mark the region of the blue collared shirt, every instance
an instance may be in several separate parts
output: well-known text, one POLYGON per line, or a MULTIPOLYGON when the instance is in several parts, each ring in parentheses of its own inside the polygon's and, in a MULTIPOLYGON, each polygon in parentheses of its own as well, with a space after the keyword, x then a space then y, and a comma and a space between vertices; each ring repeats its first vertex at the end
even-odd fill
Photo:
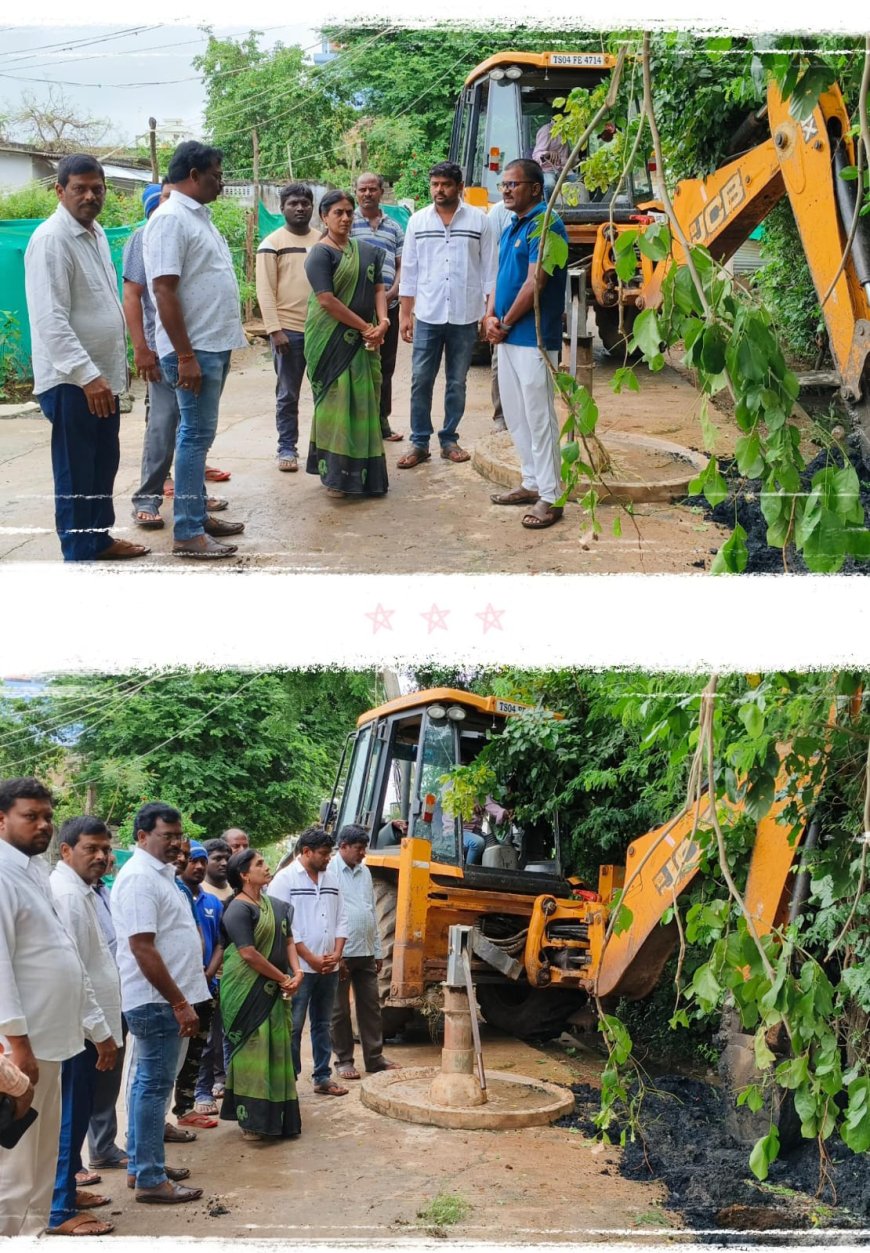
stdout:
MULTIPOLYGON (((540 238, 531 236, 540 216, 544 213, 546 206, 542 201, 521 218, 513 215, 504 230, 499 245, 494 313, 501 319, 507 314, 528 276, 529 267, 537 261, 540 238)), ((567 267, 559 267, 548 279, 540 294, 542 333, 547 350, 559 350, 561 346, 567 267)), ((531 347, 537 347, 534 308, 510 327, 506 342, 512 345, 531 347)), ((566 230, 560 218, 553 214, 550 223, 550 232, 567 240, 566 230)))

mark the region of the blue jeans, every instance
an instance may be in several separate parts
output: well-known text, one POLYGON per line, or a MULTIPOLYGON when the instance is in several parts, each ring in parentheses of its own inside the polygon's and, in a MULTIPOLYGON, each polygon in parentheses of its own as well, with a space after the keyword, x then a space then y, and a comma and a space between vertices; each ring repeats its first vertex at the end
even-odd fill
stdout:
POLYGON ((273 361, 276 372, 276 422, 278 437, 278 459, 296 458, 297 454, 298 436, 298 410, 300 390, 305 373, 304 333, 295 331, 284 331, 291 345, 286 353, 278 353, 272 348, 273 361))
POLYGON ((173 1089, 182 1039, 176 1019, 169 1005, 164 1002, 139 1006, 125 1012, 130 1033, 134 1036, 136 1049, 136 1068, 129 1096, 127 1145, 128 1173, 135 1174, 138 1188, 156 1187, 166 1180, 164 1146, 163 1140, 166 1103, 173 1089))
POLYGON ((63 1062, 61 1071, 62 1111, 57 1164, 49 1223, 49 1227, 55 1228, 76 1215, 76 1173, 82 1169, 81 1151, 86 1137, 92 1110, 97 1076, 97 1049, 90 1041, 85 1041, 85 1050, 63 1062))
POLYGON ((410 442, 416 447, 427 450, 433 430, 431 415, 434 384, 443 355, 445 359, 444 425, 438 436, 442 449, 456 443, 458 426, 464 413, 466 397, 466 380, 478 334, 478 322, 461 325, 427 323, 417 319, 414 325, 412 361, 412 382, 410 404, 411 428, 410 442))
POLYGON ((114 414, 106 419, 90 414, 83 389, 69 384, 61 384, 42 393, 37 398, 44 414, 51 424, 51 455, 55 495, 55 521, 64 561, 92 561, 113 542, 107 533, 114 523, 113 489, 120 458, 119 434, 120 416, 117 400, 114 414))
POLYGON ((204 535, 204 525, 207 517, 205 479, 206 460, 217 430, 220 397, 229 371, 231 351, 221 352, 195 351, 202 375, 202 381, 199 396, 178 387, 178 361, 174 352, 160 359, 160 368, 166 383, 175 389, 180 417, 176 438, 175 463, 174 536, 177 543, 204 535))
POLYGON ((292 999, 292 1037, 291 1050, 294 1069, 298 1079, 301 1068, 301 1038, 307 1014, 310 1014, 310 1030, 314 1062, 313 1079, 315 1085, 328 1083, 331 1075, 331 1034, 330 1027, 338 981, 338 972, 325 975, 304 972, 302 984, 292 999))
POLYGON ((482 857, 485 846, 485 840, 483 836, 473 832, 466 830, 463 833, 463 848, 465 856, 465 863, 468 865, 478 865, 482 863, 482 857))

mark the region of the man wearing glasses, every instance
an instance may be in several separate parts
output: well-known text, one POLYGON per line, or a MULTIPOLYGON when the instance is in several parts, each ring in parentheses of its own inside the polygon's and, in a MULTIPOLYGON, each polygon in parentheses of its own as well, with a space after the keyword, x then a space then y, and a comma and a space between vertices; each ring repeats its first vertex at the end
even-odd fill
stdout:
MULTIPOLYGON (((550 368, 538 350, 534 306, 540 218, 544 211, 544 172, 536 161, 521 159, 508 164, 501 187, 505 207, 513 212, 500 240, 498 274, 493 293, 489 296, 483 331, 489 342, 498 346, 498 379, 505 421, 518 452, 522 471, 521 487, 490 496, 494 504, 525 507, 521 525, 530 530, 546 529, 560 520, 564 510, 555 503, 562 493, 559 433, 550 368)), ((567 267, 561 266, 551 276, 542 270, 538 279, 543 342, 552 366, 557 364, 560 347, 567 267)), ((568 241, 563 223, 554 214, 549 230, 568 241)))

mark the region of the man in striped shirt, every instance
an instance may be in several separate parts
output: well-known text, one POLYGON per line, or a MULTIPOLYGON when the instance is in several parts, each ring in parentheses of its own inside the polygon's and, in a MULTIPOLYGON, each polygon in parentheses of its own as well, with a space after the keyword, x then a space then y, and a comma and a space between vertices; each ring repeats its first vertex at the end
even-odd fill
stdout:
POLYGON ((463 183, 461 167, 449 161, 433 166, 429 173, 432 204, 412 215, 406 230, 400 284, 400 335, 405 342, 413 343, 411 405, 411 450, 397 462, 399 468, 412 468, 430 459, 429 444, 433 432, 432 411, 433 389, 443 354, 445 361, 444 423, 438 434, 442 458, 452 462, 467 462, 471 456, 458 445, 458 427, 465 409, 466 380, 495 267, 495 241, 486 214, 462 201, 463 183))
POLYGON ((331 1045, 330 1026, 338 979, 338 969, 348 933, 346 913, 338 881, 327 871, 335 840, 320 826, 311 826, 298 836, 295 860, 277 873, 269 886, 268 894, 293 906, 292 932, 303 973, 303 983, 292 999, 292 1057, 297 1079, 301 1069, 301 1039, 306 1017, 310 1012, 314 1091, 319 1094, 337 1096, 346 1095, 349 1090, 331 1079, 331 1045))

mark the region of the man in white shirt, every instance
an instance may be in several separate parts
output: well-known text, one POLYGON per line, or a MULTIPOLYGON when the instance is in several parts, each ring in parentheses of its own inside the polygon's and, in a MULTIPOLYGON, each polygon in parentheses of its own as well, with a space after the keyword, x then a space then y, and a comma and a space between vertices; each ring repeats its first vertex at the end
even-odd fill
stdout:
POLYGON ((98 917, 93 888, 107 870, 111 854, 111 835, 105 824, 96 818, 84 816, 65 820, 59 834, 61 860, 50 875, 50 885, 57 912, 72 937, 89 978, 98 1005, 111 1035, 99 1046, 86 1039, 83 1051, 62 1063, 62 1114, 57 1168, 48 1229, 51 1234, 102 1235, 112 1230, 112 1226, 78 1210, 95 1207, 107 1198, 77 1191, 76 1176, 82 1167, 81 1152, 89 1126, 98 1071, 116 1067, 122 1040, 120 983, 118 972, 98 917))
POLYGON ((11 1152, 0 1152, 0 1236, 39 1234, 48 1220, 58 1152, 61 1109, 61 1063, 83 1051, 86 1033, 98 1044, 111 1037, 74 943, 60 919, 53 902, 48 869, 41 858, 53 836, 51 792, 35 778, 14 778, 0 782, 0 1044, 34 1086, 33 1107, 39 1116, 11 1152))
POLYGON ((331 1045, 330 1026, 338 979, 338 969, 347 935, 347 920, 339 884, 327 871, 334 844, 333 838, 322 827, 312 826, 303 831, 297 839, 295 860, 276 874, 268 888, 268 894, 293 906, 292 932, 303 973, 303 983, 292 999, 292 1056, 297 1079, 301 1070, 301 1038, 307 1014, 311 1017, 310 1031, 314 1063, 313 1077, 315 1093, 334 1096, 346 1095, 349 1090, 331 1079, 331 1045))
POLYGON ((378 979, 382 964, 382 948, 377 924, 372 876, 364 861, 369 841, 367 828, 356 824, 344 825, 338 835, 338 856, 329 868, 339 884, 346 911, 348 935, 339 969, 339 980, 331 1027, 332 1042, 338 1077, 348 1081, 361 1078, 354 1065, 354 1039, 350 1006, 350 992, 352 988, 364 1065, 368 1074, 400 1067, 383 1057, 383 1036, 378 979))
POLYGON ((103 207, 106 191, 103 167, 90 155, 66 155, 58 164, 56 190, 59 202, 56 212, 33 232, 25 253, 26 294, 31 333, 34 392, 52 428, 51 451, 55 493, 55 521, 65 562, 135 558, 150 551, 144 546, 114 539, 108 532, 114 523, 113 486, 119 463, 120 393, 126 391, 127 375, 125 326, 117 279, 105 233, 96 220, 103 207))
POLYGON ((399 468, 412 468, 430 459, 429 442, 432 435, 432 396, 441 358, 445 357, 444 425, 438 434, 442 457, 452 462, 466 462, 471 455, 459 447, 457 431, 465 409, 466 381, 494 269, 494 239, 487 215, 462 201, 463 183, 461 167, 449 161, 436 164, 428 173, 433 204, 412 215, 406 228, 400 280, 400 334, 405 342, 413 343, 411 403, 411 450, 397 462, 399 468))
POLYGON ((229 369, 232 350, 247 346, 239 311, 239 290, 228 245, 211 221, 207 205, 216 200, 222 191, 222 151, 191 140, 178 145, 170 161, 167 178, 173 188, 167 201, 150 216, 142 239, 146 274, 156 310, 155 342, 164 381, 176 390, 180 415, 176 438, 173 553, 183 557, 208 560, 232 556, 238 546, 218 542, 243 530, 245 525, 208 516, 205 483, 206 458, 217 430, 220 399, 229 369))
POLYGON ((199 1199, 203 1189, 179 1186, 179 1179, 186 1178, 190 1171, 166 1169, 164 1153, 164 1109, 175 1082, 182 1040, 192 1038, 200 1024, 192 1005, 209 999, 202 967, 202 943, 189 901, 175 886, 175 865, 183 837, 180 813, 159 801, 144 805, 133 819, 137 847, 116 878, 111 897, 112 915, 117 937, 117 957, 121 980, 122 1008, 136 1043, 136 1070, 131 1089, 128 1112, 128 1183, 136 1187, 135 1198, 142 1203, 173 1204, 199 1199))

